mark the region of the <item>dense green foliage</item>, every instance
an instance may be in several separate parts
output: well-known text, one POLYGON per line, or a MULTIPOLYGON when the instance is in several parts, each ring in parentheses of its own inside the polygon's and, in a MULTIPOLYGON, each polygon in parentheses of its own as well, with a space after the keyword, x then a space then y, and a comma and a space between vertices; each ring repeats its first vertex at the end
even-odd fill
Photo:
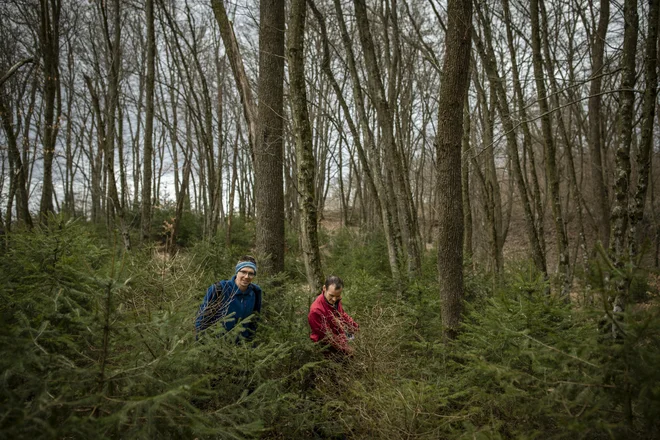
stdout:
POLYGON ((361 325, 353 358, 341 365, 325 359, 309 341, 306 313, 313 298, 306 292, 295 241, 291 239, 287 273, 275 279, 260 277, 256 280, 264 290, 264 311, 256 340, 250 344, 234 344, 235 333, 207 335, 196 341, 192 322, 208 284, 231 275, 236 258, 249 250, 249 225, 237 222, 238 242, 226 249, 223 238, 198 242, 172 258, 151 247, 128 253, 94 235, 84 223, 53 218, 48 226, 31 233, 14 233, 5 238, 0 265, 0 338, 2 382, 0 389, 0 438, 326 438, 387 439, 398 438, 454 439, 542 438, 657 438, 660 434, 660 319, 652 287, 648 306, 634 308, 625 318, 625 338, 614 343, 598 328, 604 310, 599 296, 590 292, 592 307, 574 306, 547 295, 546 282, 526 263, 510 264, 497 289, 487 275, 468 271, 466 322, 457 341, 443 345, 434 257, 424 262, 424 275, 400 297, 388 276, 383 237, 346 230, 322 237, 326 272, 340 274, 346 282, 344 306, 361 325))

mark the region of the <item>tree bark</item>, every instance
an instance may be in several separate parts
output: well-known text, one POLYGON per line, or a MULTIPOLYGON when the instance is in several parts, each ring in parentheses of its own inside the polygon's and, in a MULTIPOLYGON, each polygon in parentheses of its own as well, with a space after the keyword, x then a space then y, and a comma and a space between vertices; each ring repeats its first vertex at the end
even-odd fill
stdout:
POLYGON ((637 241, 637 226, 643 218, 646 196, 648 190, 651 159, 651 153, 653 145, 653 131, 656 107, 658 80, 657 68, 658 64, 657 58, 658 52, 658 33, 660 0, 648 0, 649 7, 648 28, 645 45, 645 86, 642 105, 641 139, 636 160, 638 171, 635 195, 630 204, 629 212, 628 245, 630 257, 633 258, 638 252, 640 245, 637 241))
POLYGON ((443 332, 445 339, 454 339, 457 334, 463 306, 464 287, 463 282, 463 209, 461 199, 461 139, 463 131, 463 109, 468 89, 472 24, 472 0, 448 0, 448 24, 446 36, 446 52, 443 68, 444 74, 439 93, 438 128, 435 143, 437 154, 436 177, 436 191, 438 195, 437 209, 439 214, 438 231, 438 266, 443 332))
POLYGON ((472 212, 471 206, 470 185, 470 131, 471 121, 468 102, 464 103, 463 116, 462 154, 461 182, 463 211, 464 215, 463 219, 464 227, 463 253, 466 258, 472 259, 473 247, 472 212))
POLYGON ((119 197, 114 170, 114 161, 116 114, 117 108, 119 101, 119 88, 121 61, 121 52, 120 48, 121 40, 121 17, 120 0, 114 0, 113 5, 113 16, 114 24, 112 41, 109 34, 106 35, 107 41, 107 46, 111 57, 108 88, 108 92, 106 98, 106 116, 107 129, 105 141, 106 167, 108 191, 109 198, 112 203, 112 209, 108 209, 108 215, 114 210, 119 220, 119 226, 123 241, 124 247, 127 251, 131 249, 130 237, 125 217, 124 207, 119 197))
POLYGON ((258 120, 258 111, 245 70, 235 34, 234 35, 233 24, 229 21, 223 0, 211 0, 212 7, 221 35, 237 86, 243 107, 244 115, 248 125, 248 139, 254 160, 254 149, 257 142, 258 120))
POLYGON ((300 219, 300 226, 302 237, 303 258, 305 265, 309 288, 311 293, 318 292, 323 284, 323 274, 318 243, 316 199, 315 190, 315 171, 316 165, 313 151, 312 134, 307 107, 307 96, 304 71, 305 67, 304 46, 304 41, 306 13, 306 5, 305 0, 292 0, 290 7, 288 43, 288 62, 291 100, 296 149, 299 205, 301 210, 300 219))
POLYGON ((599 18, 597 30, 591 41, 592 67, 591 72, 592 80, 590 85, 588 105, 589 129, 590 171, 591 175, 592 193, 595 201, 594 212, 599 238, 605 248, 609 248, 610 234, 610 214, 608 192, 604 177, 605 169, 605 162, 603 156, 603 143, 602 134, 603 130, 602 107, 602 98, 601 94, 603 77, 604 57, 604 50, 609 22, 610 6, 610 0, 601 0, 599 18))
POLYGON ((274 274, 284 270, 284 249, 285 243, 284 214, 283 173, 283 98, 285 17, 284 2, 280 0, 262 0, 260 6, 259 58, 258 105, 259 124, 257 142, 255 146, 254 165, 256 216, 256 249, 262 260, 262 266, 266 274, 274 274))
MULTIPOLYGON (((12 115, 4 102, 5 97, 1 89, 0 92, 0 115, 7 139, 10 168, 13 173, 11 177, 11 188, 9 202, 10 205, 14 193, 16 197, 16 203, 17 219, 18 223, 24 225, 29 229, 33 227, 32 219, 29 211, 26 172, 25 165, 21 158, 17 143, 16 134, 14 130, 12 115)), ((10 210, 8 210, 7 217, 7 223, 10 218, 10 210)), ((9 232, 9 223, 6 228, 9 232)))
POLYGON ((44 162, 43 167, 43 182, 40 206, 40 220, 45 222, 47 214, 54 211, 53 204, 53 186, 52 169, 57 137, 60 125, 59 120, 62 112, 59 66, 59 37, 61 4, 60 0, 40 0, 40 19, 39 38, 44 70, 44 89, 43 93, 44 105, 43 128, 44 126, 43 143, 44 162))
POLYGON ((559 275, 562 295, 568 295, 570 276, 570 272, 568 249, 568 240, 565 228, 559 190, 559 178, 556 161, 556 148, 553 136, 550 115, 550 107, 548 102, 541 46, 541 32, 539 22, 539 2, 544 0, 530 0, 530 6, 532 38, 533 65, 539 109, 541 114, 541 122, 545 156, 546 176, 554 221, 558 253, 559 275))
MULTIPOLYGON (((615 199, 612 214, 612 245, 616 268, 623 274, 626 263, 629 258, 625 244, 628 215, 629 190, 631 170, 630 152, 633 140, 633 122, 635 98, 634 91, 636 77, 635 58, 637 45, 638 25, 637 0, 626 0, 624 4, 624 35, 622 59, 621 63, 622 74, 619 98, 620 105, 619 112, 619 126, 620 138, 615 157, 616 175, 614 190, 615 199)), ((620 278, 617 283, 617 291, 613 306, 615 316, 625 311, 628 293, 628 284, 630 280, 620 278)), ((618 332, 616 324, 613 324, 612 328, 615 338, 618 332)))
MULTIPOLYGON (((154 23, 154 0, 146 0, 147 47, 147 66, 145 90, 146 97, 144 147, 143 158, 143 175, 141 193, 141 236, 144 243, 148 242, 151 234, 151 207, 152 195, 151 191, 152 183, 153 134, 154 124, 154 98, 155 76, 155 52, 156 48, 154 23)), ((176 148, 175 144, 172 148, 176 148)))

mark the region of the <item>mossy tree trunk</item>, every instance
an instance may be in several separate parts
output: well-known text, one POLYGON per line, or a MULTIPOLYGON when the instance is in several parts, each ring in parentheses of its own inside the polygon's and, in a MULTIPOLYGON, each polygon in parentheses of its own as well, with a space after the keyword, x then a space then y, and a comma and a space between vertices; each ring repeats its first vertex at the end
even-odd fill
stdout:
POLYGON ((323 283, 323 275, 318 244, 316 199, 315 190, 315 171, 316 165, 313 151, 312 134, 307 106, 307 97, 304 71, 305 67, 304 46, 304 36, 306 16, 306 0, 292 0, 290 7, 287 46, 287 53, 292 111, 297 163, 297 176, 299 205, 301 210, 300 223, 303 258, 305 265, 308 284, 312 293, 319 292, 323 283))

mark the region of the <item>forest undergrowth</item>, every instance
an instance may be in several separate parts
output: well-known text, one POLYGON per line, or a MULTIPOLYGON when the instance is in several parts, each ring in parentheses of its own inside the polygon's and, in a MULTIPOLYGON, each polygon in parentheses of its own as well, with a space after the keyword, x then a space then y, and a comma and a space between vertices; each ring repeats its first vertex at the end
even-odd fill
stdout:
MULTIPOLYGON (((48 225, 29 233, 15 232, 2 238, 0 261, 1 320, 0 325, 0 438, 107 438, 111 439, 222 438, 308 439, 320 438, 383 439, 561 439, 660 438, 660 311, 654 273, 639 274, 633 285, 646 307, 633 307, 620 324, 623 337, 615 341, 602 323, 607 298, 597 278, 588 280, 592 288, 578 292, 579 305, 547 294, 548 283, 525 261, 508 261, 500 282, 466 264, 466 309, 460 337, 447 345, 443 342, 434 254, 425 256, 422 278, 407 286, 401 297, 389 277, 384 240, 376 234, 343 229, 322 236, 325 272, 339 275, 345 280, 344 307, 360 324, 353 358, 339 364, 324 358, 308 338, 307 312, 313 297, 306 289, 295 235, 289 234, 287 272, 273 278, 259 276, 256 281, 264 289, 264 307, 256 339, 250 344, 235 344, 240 325, 226 335, 218 330, 197 340, 192 323, 207 286, 232 274, 236 258, 250 249, 249 239, 226 248, 222 231, 217 241, 197 241, 170 258, 153 247, 127 253, 83 222, 53 217, 48 225)), ((253 225, 236 222, 234 236, 251 237, 253 225)))

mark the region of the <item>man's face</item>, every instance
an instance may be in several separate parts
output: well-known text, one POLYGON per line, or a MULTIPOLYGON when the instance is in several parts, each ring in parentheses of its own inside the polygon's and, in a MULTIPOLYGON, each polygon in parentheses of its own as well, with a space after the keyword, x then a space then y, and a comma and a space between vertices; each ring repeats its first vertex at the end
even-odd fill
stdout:
POLYGON ((323 287, 323 293, 325 298, 331 305, 335 305, 339 301, 341 300, 342 294, 342 288, 337 288, 336 285, 332 285, 329 287, 323 287))
POLYGON ((245 291, 255 276, 255 272, 250 267, 245 267, 237 272, 236 277, 236 283, 241 291, 245 291))

